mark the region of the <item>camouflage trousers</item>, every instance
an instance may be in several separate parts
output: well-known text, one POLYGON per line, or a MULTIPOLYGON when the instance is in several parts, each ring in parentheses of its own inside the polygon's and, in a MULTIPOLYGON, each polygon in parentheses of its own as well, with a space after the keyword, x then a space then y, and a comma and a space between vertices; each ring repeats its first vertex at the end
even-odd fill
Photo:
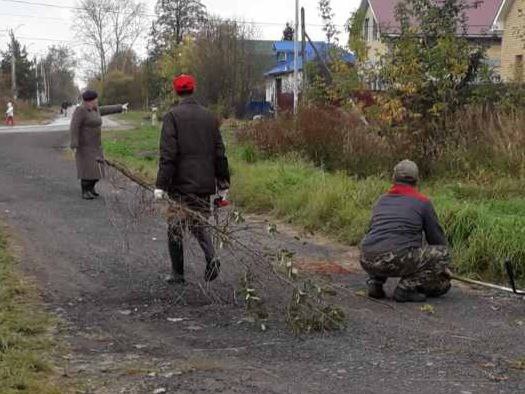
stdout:
POLYGON ((397 253, 391 252, 374 255, 369 255, 363 254, 360 261, 363 268, 370 276, 369 283, 384 284, 389 277, 401 277, 398 287, 406 290, 416 290, 429 296, 439 296, 448 292, 451 286, 451 282, 446 272, 451 260, 450 251, 448 247, 444 246, 424 246, 426 247, 413 249, 397 253))

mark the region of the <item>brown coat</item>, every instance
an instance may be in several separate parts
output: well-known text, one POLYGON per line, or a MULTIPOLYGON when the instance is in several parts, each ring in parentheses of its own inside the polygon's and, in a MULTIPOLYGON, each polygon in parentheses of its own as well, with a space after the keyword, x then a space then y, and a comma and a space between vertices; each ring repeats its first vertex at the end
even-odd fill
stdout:
POLYGON ((104 175, 103 167, 101 164, 104 159, 101 136, 102 120, 101 116, 122 112, 122 105, 103 106, 96 110, 90 110, 84 105, 80 105, 74 112, 70 127, 71 137, 71 141, 70 145, 72 149, 76 149, 76 162, 78 178, 86 180, 100 180, 104 175))

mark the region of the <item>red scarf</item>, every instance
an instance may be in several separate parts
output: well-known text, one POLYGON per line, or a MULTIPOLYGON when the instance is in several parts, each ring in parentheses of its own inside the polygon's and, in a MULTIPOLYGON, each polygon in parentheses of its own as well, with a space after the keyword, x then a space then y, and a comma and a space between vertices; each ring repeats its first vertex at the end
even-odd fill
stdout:
POLYGON ((430 200, 426 196, 420 193, 416 187, 404 184, 396 183, 391 188, 388 192, 388 194, 393 195, 398 195, 403 196, 410 197, 414 198, 423 202, 427 202, 430 200))

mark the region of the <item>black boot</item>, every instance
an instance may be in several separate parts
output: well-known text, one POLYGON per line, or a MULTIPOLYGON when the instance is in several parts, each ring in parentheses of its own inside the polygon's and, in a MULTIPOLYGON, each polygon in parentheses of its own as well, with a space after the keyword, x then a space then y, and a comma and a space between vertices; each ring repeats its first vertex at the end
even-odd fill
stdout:
POLYGON ((402 303, 409 302, 422 302, 426 301, 426 295, 418 292, 418 291, 414 289, 408 290, 410 289, 404 289, 397 287, 394 293, 394 297, 395 301, 402 303))
POLYGON ((85 200, 92 200, 95 198, 93 194, 91 193, 90 188, 90 182, 85 180, 82 180, 81 183, 82 194, 82 198, 85 200))
POLYGON ((172 274, 165 280, 171 284, 181 284, 185 283, 184 274, 184 255, 183 248, 182 237, 179 233, 179 229, 173 228, 168 229, 169 252, 172 264, 172 274))
POLYGON ((90 180, 89 183, 89 191, 94 197, 98 197, 101 195, 95 191, 95 186, 98 181, 96 180, 90 180))
POLYGON ((95 187, 95 186, 94 184, 90 190, 90 193, 95 197, 99 197, 100 195, 100 194, 96 192, 95 187))
POLYGON ((206 266, 205 273, 205 281, 207 282, 211 282, 215 280, 216 280, 220 273, 220 266, 221 264, 218 258, 215 258, 210 261, 208 261, 206 266))
POLYGON ((384 291, 383 286, 381 283, 373 282, 368 282, 368 295, 370 298, 379 299, 383 299, 387 296, 386 295, 384 291))

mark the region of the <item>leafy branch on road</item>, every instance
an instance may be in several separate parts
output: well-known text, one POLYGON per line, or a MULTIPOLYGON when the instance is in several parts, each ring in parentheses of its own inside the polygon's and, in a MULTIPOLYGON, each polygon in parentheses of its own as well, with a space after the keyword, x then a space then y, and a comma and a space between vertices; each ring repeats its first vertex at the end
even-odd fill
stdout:
MULTIPOLYGON (((268 316, 268 304, 264 301, 278 295, 278 301, 272 304, 275 310, 280 309, 295 334, 306 333, 314 331, 322 332, 340 329, 344 327, 345 316, 341 308, 326 303, 325 299, 326 295, 337 295, 335 289, 328 283, 321 285, 316 283, 315 278, 304 278, 295 267, 293 261, 293 253, 281 251, 277 254, 261 250, 260 241, 261 234, 257 232, 257 228, 243 223, 239 219, 243 215, 233 209, 215 217, 215 223, 211 222, 200 213, 192 210, 172 200, 167 200, 168 212, 175 212, 193 222, 203 223, 217 242, 222 254, 229 254, 228 261, 237 266, 229 269, 238 271, 241 280, 241 287, 236 293, 242 295, 248 317, 253 319, 263 330, 267 329, 265 321, 268 316), (287 293, 290 301, 287 305, 283 302, 283 293, 287 293)), ((128 216, 139 225, 141 216, 151 216, 159 213, 158 205, 142 193, 130 199, 128 216)), ((125 189, 118 183, 122 183, 121 174, 148 191, 153 191, 153 186, 120 164, 108 161, 107 164, 114 169, 109 175, 109 181, 118 189, 125 189)), ((115 221, 116 226, 122 233, 125 244, 129 247, 126 235, 131 229, 125 224, 120 225, 115 221)), ((206 296, 213 300, 212 286, 207 288, 201 287, 206 296)), ((274 227, 270 234, 278 233, 274 227)), ((114 204, 106 204, 110 207, 114 204)))

